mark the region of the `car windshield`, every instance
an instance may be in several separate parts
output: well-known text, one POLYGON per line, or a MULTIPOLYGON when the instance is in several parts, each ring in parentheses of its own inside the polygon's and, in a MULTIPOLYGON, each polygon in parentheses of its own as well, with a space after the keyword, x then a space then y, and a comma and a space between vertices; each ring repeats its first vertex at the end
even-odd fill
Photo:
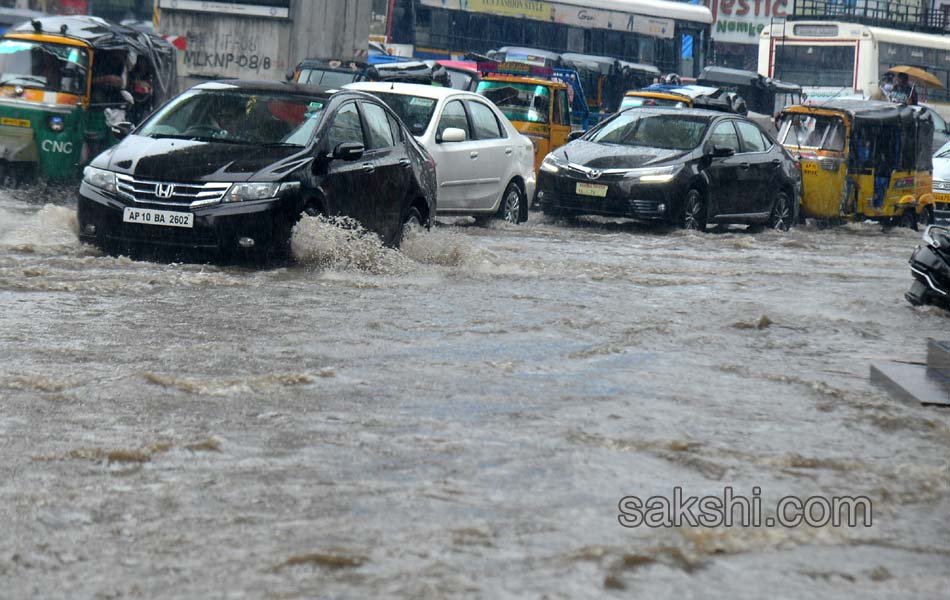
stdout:
POLYGON ((500 81, 481 81, 478 86, 477 92, 492 101, 510 121, 538 123, 547 123, 551 98, 551 92, 547 86, 527 83, 520 83, 500 81))
POLYGON ((304 146, 309 142, 318 126, 326 104, 325 100, 317 97, 276 93, 272 94, 235 90, 191 90, 176 98, 148 120, 136 134, 158 138, 165 137, 251 144, 304 146))
POLYGON ((407 126, 412 134, 416 136, 423 135, 427 129, 432 118, 437 101, 431 98, 387 92, 371 92, 385 102, 400 118, 407 126))
POLYGON ((676 150, 688 150, 699 146, 708 123, 708 118, 703 116, 667 114, 658 115, 644 114, 637 110, 618 115, 593 133, 589 140, 593 142, 629 146, 640 146, 676 150))
POLYGON ((643 107, 664 107, 687 108, 689 104, 685 101, 680 101, 669 99, 655 98, 636 96, 625 96, 620 107, 620 111, 630 108, 643 107))
POLYGON ((37 88, 52 91, 83 94, 86 88, 86 81, 89 59, 87 50, 76 46, 34 42, 21 40, 5 39, 0 42, 0 85, 14 85, 26 88, 37 88))
POLYGON ((840 151, 844 149, 845 139, 844 126, 840 119, 829 116, 811 116, 793 113, 788 113, 782 116, 779 128, 779 142, 788 148, 801 146, 826 150, 840 151))
POLYGON ((344 71, 340 70, 330 70, 304 69, 300 71, 298 83, 304 84, 325 86, 326 87, 341 87, 356 80, 359 74, 357 71, 349 70, 344 71))

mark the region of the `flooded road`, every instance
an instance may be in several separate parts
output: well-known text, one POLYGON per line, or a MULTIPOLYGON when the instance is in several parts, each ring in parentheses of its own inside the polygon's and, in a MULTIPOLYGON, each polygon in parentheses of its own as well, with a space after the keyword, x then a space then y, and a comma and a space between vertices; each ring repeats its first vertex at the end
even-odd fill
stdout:
POLYGON ((271 270, 139 262, 105 256, 76 242, 75 206, 0 197, 0 499, 2 596, 14 598, 297 598, 594 598, 599 597, 944 598, 950 582, 950 412, 893 401, 868 382, 869 361, 884 357, 923 360, 927 336, 950 336, 949 315, 933 308, 912 308, 901 296, 911 281, 906 262, 919 234, 862 224, 820 231, 691 234, 587 222, 574 227, 532 216, 525 226, 445 224, 394 252, 313 219, 302 224, 293 243, 300 264, 271 270), (618 503, 623 496, 670 496, 677 485, 690 495, 760 492, 766 508, 785 496, 866 496, 873 501, 873 527, 722 528, 624 528, 618 524, 618 503))

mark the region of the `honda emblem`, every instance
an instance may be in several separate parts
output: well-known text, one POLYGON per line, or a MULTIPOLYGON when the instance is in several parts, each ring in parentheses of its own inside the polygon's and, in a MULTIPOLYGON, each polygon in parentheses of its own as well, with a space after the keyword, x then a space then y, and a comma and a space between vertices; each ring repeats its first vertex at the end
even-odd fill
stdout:
POLYGON ((158 183, 155 187, 155 194, 157 198, 166 199, 173 197, 175 186, 172 184, 166 184, 158 183))

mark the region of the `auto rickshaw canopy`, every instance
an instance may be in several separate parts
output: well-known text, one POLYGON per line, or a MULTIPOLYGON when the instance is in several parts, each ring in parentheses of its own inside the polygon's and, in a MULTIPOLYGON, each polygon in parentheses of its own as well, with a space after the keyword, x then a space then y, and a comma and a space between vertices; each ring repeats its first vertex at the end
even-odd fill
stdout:
POLYGON ((51 16, 22 23, 7 31, 5 38, 35 40, 38 35, 48 38, 64 38, 85 43, 95 52, 106 51, 134 53, 135 62, 144 59, 152 77, 153 105, 158 106, 177 93, 177 67, 174 47, 158 35, 115 24, 97 17, 80 16, 51 16))

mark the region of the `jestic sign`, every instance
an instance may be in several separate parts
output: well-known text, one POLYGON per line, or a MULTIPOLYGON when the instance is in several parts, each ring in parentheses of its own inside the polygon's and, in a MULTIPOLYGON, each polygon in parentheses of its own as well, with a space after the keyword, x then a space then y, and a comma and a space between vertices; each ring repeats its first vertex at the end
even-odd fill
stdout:
POLYGON ((705 0, 705 5, 711 10, 713 18, 712 39, 717 42, 751 44, 757 44, 759 35, 773 17, 784 17, 788 14, 789 0, 705 0))

